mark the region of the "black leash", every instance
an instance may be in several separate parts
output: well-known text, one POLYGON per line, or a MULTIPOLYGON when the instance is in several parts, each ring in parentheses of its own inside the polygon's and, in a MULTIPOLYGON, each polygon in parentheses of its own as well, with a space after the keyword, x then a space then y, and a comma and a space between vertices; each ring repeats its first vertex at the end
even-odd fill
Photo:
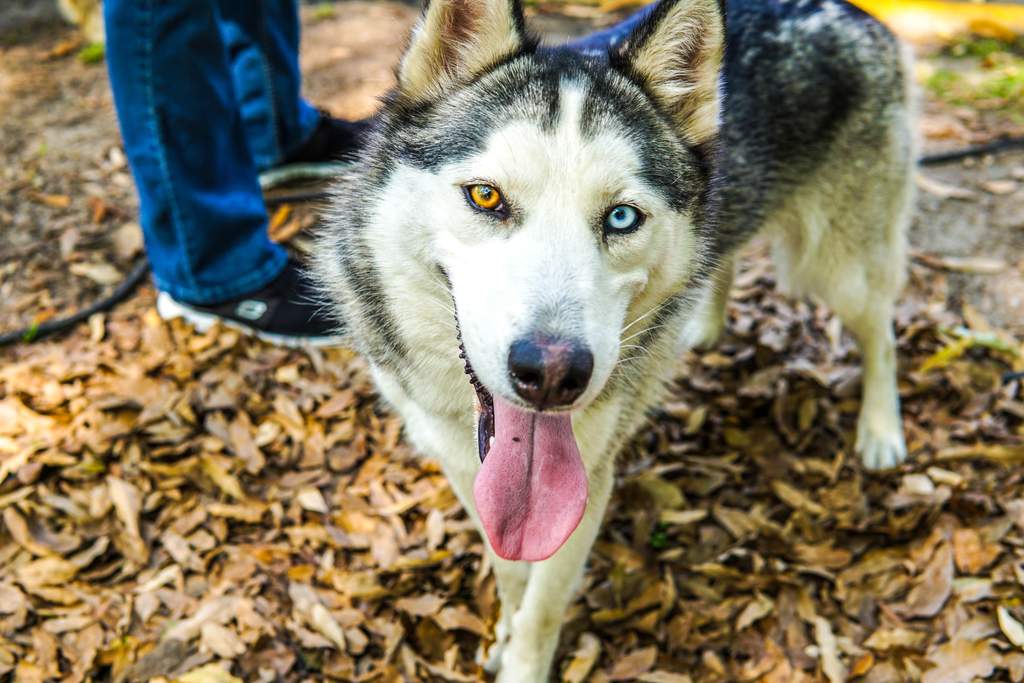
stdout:
MULTIPOLYGON (((0 347, 22 342, 28 343, 49 336, 68 331, 94 314, 108 310, 127 298, 144 279, 149 271, 149 263, 144 258, 114 290, 111 294, 98 300, 91 305, 65 318, 52 320, 0 335, 0 347)), ((989 143, 921 157, 918 163, 923 166, 934 166, 1024 147, 1024 136, 1003 138, 989 143)), ((330 197, 330 193, 323 191, 299 191, 272 195, 265 198, 266 205, 270 207, 288 204, 325 201, 330 197)), ((1024 378, 1024 373, 1010 373, 1004 377, 1005 383, 1024 378)))
POLYGON ((65 318, 55 319, 0 335, 0 347, 10 345, 19 342, 30 342, 48 336, 70 330, 81 322, 86 321, 90 316, 109 309, 126 299, 145 278, 149 270, 149 262, 144 257, 130 272, 127 276, 114 290, 111 294, 98 300, 89 306, 65 318))
POLYGON ((922 156, 918 163, 923 166, 930 166, 941 165, 969 158, 993 154, 1019 148, 1024 148, 1024 136, 1020 137, 1005 137, 986 144, 968 147, 941 153, 922 156))

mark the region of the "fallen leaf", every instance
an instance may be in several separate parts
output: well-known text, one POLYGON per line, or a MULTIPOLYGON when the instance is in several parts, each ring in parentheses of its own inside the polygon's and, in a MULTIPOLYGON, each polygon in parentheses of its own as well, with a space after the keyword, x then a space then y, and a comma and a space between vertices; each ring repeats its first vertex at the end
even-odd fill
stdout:
POLYGON ((63 584, 73 578, 78 572, 78 567, 63 558, 55 557, 47 557, 20 566, 16 570, 17 580, 27 589, 63 584))
POLYGON ((996 609, 998 626, 1011 644, 1021 649, 1024 649, 1024 626, 1012 616, 1004 606, 1000 605, 996 609))
POLYGON ((289 596, 292 601, 294 609, 305 619, 307 623, 323 636, 340 651, 344 652, 346 648, 346 641, 343 630, 336 620, 321 602, 314 589, 307 584, 292 582, 289 587, 289 596))
POLYGON ((108 263, 99 263, 85 262, 86 263, 72 263, 69 269, 72 274, 87 278, 100 285, 114 285, 120 283, 123 278, 122 273, 112 265, 108 263))
POLYGON ((1015 180, 1009 179, 998 179, 981 182, 981 186, 983 190, 991 194, 1000 196, 1012 194, 1017 191, 1019 185, 1015 180))
POLYGON ((593 633, 585 632, 580 636, 576 650, 572 654, 571 659, 562 674, 562 683, 583 683, 590 674, 596 664, 601 652, 601 642, 593 633))
POLYGON ((977 679, 984 679, 991 675, 995 668, 996 654, 984 639, 973 641, 960 638, 956 638, 939 647, 929 655, 929 662, 935 666, 924 672, 921 679, 922 683, 971 683, 977 679))
POLYGON ((758 593, 752 601, 741 611, 736 620, 735 631, 742 631, 773 612, 775 605, 773 601, 765 595, 758 593))
POLYGON ((206 622, 200 628, 200 647, 224 659, 232 659, 246 652, 246 647, 234 632, 214 622, 206 622))
POLYGON ((59 194, 50 194, 34 192, 30 194, 35 200, 51 208, 60 209, 67 209, 71 204, 71 197, 59 194))
POLYGON ((208 664, 192 670, 176 679, 176 683, 244 683, 241 679, 232 675, 219 664, 208 664))
POLYGON ((916 177, 916 183, 918 188, 940 199, 948 199, 969 200, 976 197, 977 193, 971 190, 959 186, 948 184, 920 173, 916 177))
POLYGON ((954 571, 953 552, 950 544, 941 542, 936 550, 931 560, 908 595, 901 611, 909 616, 930 617, 938 613, 952 592, 954 571))
POLYGON ((241 485, 237 478, 229 472, 225 466, 217 459, 213 456, 207 455, 203 455, 200 460, 203 472, 211 479, 216 486, 229 496, 237 500, 242 501, 247 499, 241 485))
POLYGON ((328 514, 329 508, 321 492, 316 487, 306 487, 297 492, 296 499, 300 506, 305 510, 322 514, 328 514))
POLYGON ((847 670, 839 656, 838 644, 829 622, 822 617, 815 617, 814 622, 815 637, 818 647, 822 670, 830 683, 845 683, 847 676, 847 670))
POLYGON ((976 574, 993 563, 1003 551, 999 543, 987 543, 975 529, 957 529, 953 534, 952 540, 956 567, 962 572, 968 574, 976 574))
POLYGON ((625 681, 638 678, 652 669, 657 658, 657 649, 653 646, 634 650, 617 661, 608 675, 608 681, 625 681))

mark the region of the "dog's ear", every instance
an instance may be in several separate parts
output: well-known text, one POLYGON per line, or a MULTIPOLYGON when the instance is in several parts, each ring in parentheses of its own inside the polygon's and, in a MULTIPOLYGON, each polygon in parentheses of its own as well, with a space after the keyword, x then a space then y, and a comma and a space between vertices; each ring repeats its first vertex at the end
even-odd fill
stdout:
POLYGON ((414 101, 427 99, 440 95, 454 85, 468 81, 491 65, 521 50, 527 42, 521 0, 428 0, 427 6, 413 31, 410 45, 401 62, 398 71, 398 89, 402 95, 414 101))
POLYGON ((644 22, 610 54, 611 62, 643 83, 654 98, 676 122, 681 133, 694 144, 702 144, 714 138, 719 130, 721 100, 720 81, 725 45, 725 21, 720 0, 661 0, 660 4, 644 22))

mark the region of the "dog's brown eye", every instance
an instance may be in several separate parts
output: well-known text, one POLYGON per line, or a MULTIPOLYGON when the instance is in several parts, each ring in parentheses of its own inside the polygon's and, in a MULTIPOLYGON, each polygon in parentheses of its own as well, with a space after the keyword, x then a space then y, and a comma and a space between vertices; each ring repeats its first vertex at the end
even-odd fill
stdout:
POLYGON ((484 184, 473 184, 465 188, 467 199, 475 208, 486 211, 500 211, 503 207, 503 199, 501 194, 498 189, 490 185, 484 184))

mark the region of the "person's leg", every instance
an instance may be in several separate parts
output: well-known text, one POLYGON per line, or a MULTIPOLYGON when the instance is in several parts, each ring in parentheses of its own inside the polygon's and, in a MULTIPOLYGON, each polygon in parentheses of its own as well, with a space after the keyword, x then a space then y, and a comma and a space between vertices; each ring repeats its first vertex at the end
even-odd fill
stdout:
POLYGON ((146 247, 158 288, 182 302, 211 305, 255 291, 274 280, 285 268, 287 253, 268 239, 266 215, 255 166, 249 150, 234 91, 227 51, 220 31, 217 4, 198 0, 106 0, 104 5, 107 33, 107 63, 126 150, 138 188, 146 247))
POLYGON ((636 12, 625 20, 604 30, 583 36, 567 43, 569 48, 583 52, 596 53, 604 53, 617 45, 631 34, 636 27, 653 12, 657 5, 655 2, 636 12))
POLYGON ((228 51, 235 87, 250 148, 258 169, 263 170, 280 163, 312 137, 320 121, 320 113, 301 97, 301 75, 298 60, 300 25, 296 0, 265 0, 255 3, 250 0, 218 0, 220 11, 220 26, 228 51))

